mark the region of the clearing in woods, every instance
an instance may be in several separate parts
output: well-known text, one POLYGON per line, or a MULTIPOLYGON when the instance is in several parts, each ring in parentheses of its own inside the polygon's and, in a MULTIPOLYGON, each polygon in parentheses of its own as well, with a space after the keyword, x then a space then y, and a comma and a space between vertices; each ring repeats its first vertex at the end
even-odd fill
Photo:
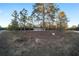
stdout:
POLYGON ((0 33, 0 55, 15 55, 13 56, 17 55, 21 55, 20 56, 24 55, 25 56, 29 55, 33 56, 36 55, 40 56, 39 55, 43 56, 47 55, 52 56, 57 56, 62 55, 60 56, 65 55, 79 55, 79 33, 71 32, 66 32, 52 31, 22 31, 24 32, 16 31, 7 31, 0 33))

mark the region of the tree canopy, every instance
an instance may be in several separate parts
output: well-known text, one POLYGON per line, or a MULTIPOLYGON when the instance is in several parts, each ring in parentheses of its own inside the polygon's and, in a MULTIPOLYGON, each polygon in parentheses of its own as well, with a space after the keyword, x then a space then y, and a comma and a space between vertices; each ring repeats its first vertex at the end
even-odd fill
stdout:
POLYGON ((42 27, 43 29, 43 30, 52 28, 50 29, 54 29, 53 28, 57 29, 61 28, 60 29, 62 28, 63 29, 67 28, 68 25, 67 24, 68 22, 67 17, 64 11, 61 11, 59 7, 58 8, 57 4, 53 3, 35 3, 33 6, 33 10, 30 16, 28 14, 28 9, 27 11, 24 7, 20 12, 17 12, 15 9, 14 12, 12 14, 13 19, 12 20, 11 25, 10 23, 9 27, 16 28, 23 28, 25 30, 28 26, 30 28, 34 28, 35 27, 35 23, 39 22, 38 23, 39 26, 37 27, 42 27))

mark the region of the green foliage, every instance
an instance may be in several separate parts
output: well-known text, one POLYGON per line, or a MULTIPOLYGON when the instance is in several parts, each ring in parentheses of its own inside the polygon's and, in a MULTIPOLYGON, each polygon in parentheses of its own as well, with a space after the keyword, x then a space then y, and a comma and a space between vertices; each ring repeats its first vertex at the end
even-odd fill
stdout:
POLYGON ((68 21, 67 17, 64 11, 63 11, 61 12, 60 12, 58 16, 57 24, 58 30, 59 28, 62 32, 62 30, 66 30, 68 26, 68 24, 67 26, 68 21))
POLYGON ((20 28, 18 26, 14 25, 9 25, 8 28, 8 30, 18 30, 20 28))
POLYGON ((55 23, 53 22, 56 20, 54 20, 56 16, 56 12, 57 13, 59 9, 56 4, 50 3, 44 3, 46 4, 42 3, 36 3, 34 6, 34 11, 33 9, 32 15, 35 19, 36 17, 36 20, 40 22, 41 20, 43 22, 42 26, 43 24, 43 28, 45 28, 45 24, 44 24, 46 20, 49 22, 55 23))
POLYGON ((27 25, 29 28, 33 28, 34 27, 33 22, 33 17, 32 16, 28 16, 28 20, 27 25))
POLYGON ((12 20, 10 25, 9 23, 8 29, 15 30, 19 30, 17 29, 22 30, 27 30, 25 29, 30 28, 39 27, 37 26, 42 27, 45 31, 45 29, 50 29, 50 28, 54 29, 52 28, 58 29, 56 28, 63 30, 67 28, 67 23, 68 21, 66 16, 64 12, 64 11, 59 13, 59 9, 57 5, 53 3, 37 3, 32 7, 34 7, 31 15, 29 17, 28 15, 28 11, 24 8, 18 13, 15 9, 14 12, 12 14, 13 19, 10 19, 12 20), (38 26, 35 25, 34 23, 37 21, 38 22, 38 26), (62 15, 59 15, 60 14, 62 15))
POLYGON ((14 10, 14 12, 12 14, 13 19, 12 19, 11 23, 8 27, 9 30, 17 30, 19 26, 18 25, 18 14, 16 10, 14 10))
POLYGON ((33 28, 32 24, 33 25, 32 17, 30 16, 28 16, 27 10, 23 8, 19 13, 18 15, 18 13, 15 9, 14 12, 12 14, 13 19, 11 19, 11 22, 8 26, 8 30, 25 30, 32 29, 33 28))
POLYGON ((19 20, 19 24, 21 24, 20 28, 21 27, 25 27, 24 28, 25 31, 26 23, 28 18, 27 17, 28 13, 27 15, 27 10, 24 8, 20 11, 19 15, 20 14, 19 20))

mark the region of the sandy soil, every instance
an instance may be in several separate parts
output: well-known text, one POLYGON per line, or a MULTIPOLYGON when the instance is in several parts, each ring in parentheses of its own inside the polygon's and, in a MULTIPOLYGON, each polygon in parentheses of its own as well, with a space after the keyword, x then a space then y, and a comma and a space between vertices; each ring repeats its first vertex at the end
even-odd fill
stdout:
POLYGON ((79 33, 71 32, 66 32, 52 31, 21 31, 23 32, 17 31, 6 31, 1 33, 0 34, 0 55, 3 56, 68 56, 73 55, 73 56, 77 55, 75 56, 79 55, 79 33))

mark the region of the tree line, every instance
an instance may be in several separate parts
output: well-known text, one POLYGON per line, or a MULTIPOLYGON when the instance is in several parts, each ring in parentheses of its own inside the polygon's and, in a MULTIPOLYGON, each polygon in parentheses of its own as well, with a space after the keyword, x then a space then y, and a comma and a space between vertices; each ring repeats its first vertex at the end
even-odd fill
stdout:
POLYGON ((77 25, 73 25, 69 28, 67 29, 70 30, 74 30, 79 31, 79 24, 77 25))
POLYGON ((28 9, 27 11, 24 7, 20 12, 16 12, 18 11, 14 10, 11 16, 13 17, 11 20, 11 22, 8 27, 8 29, 13 30, 30 30, 36 27, 39 27, 43 29, 44 30, 51 30, 49 29, 53 30, 52 29, 62 30, 66 30, 68 26, 68 24, 67 26, 68 21, 67 17, 64 11, 61 11, 59 7, 58 8, 57 4, 51 3, 35 3, 33 6, 33 10, 30 16, 28 16, 28 9), (37 23, 39 25, 34 25, 37 23))

